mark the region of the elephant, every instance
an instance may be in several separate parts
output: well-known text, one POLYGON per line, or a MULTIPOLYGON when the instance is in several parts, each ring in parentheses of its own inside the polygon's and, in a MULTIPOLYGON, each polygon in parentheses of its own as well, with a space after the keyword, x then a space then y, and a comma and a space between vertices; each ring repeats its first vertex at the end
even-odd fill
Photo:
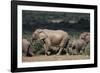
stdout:
POLYGON ((77 40, 70 41, 68 45, 69 54, 74 55, 81 54, 85 51, 86 43, 84 40, 80 39, 75 39, 77 40))
POLYGON ((30 46, 30 42, 28 40, 23 38, 22 41, 22 55, 25 56, 33 56, 33 52, 31 51, 33 51, 31 47, 30 46))
POLYGON ((87 44, 90 42, 90 33, 88 32, 85 32, 81 33, 79 38, 84 40, 87 44))
POLYGON ((39 39, 43 41, 44 43, 43 47, 44 45, 45 55, 49 55, 50 53, 48 50, 52 47, 50 46, 54 46, 59 47, 59 51, 58 51, 57 55, 60 55, 62 51, 64 48, 65 46, 66 48, 66 44, 67 45, 69 41, 69 37, 68 33, 62 30, 57 30, 43 29, 37 29, 33 32, 32 37, 32 41, 36 39, 39 39))
POLYGON ((69 53, 72 54, 82 54, 80 53, 85 52, 85 49, 90 42, 90 33, 88 32, 84 32, 82 33, 81 33, 78 39, 74 40, 69 42, 68 47, 69 53))

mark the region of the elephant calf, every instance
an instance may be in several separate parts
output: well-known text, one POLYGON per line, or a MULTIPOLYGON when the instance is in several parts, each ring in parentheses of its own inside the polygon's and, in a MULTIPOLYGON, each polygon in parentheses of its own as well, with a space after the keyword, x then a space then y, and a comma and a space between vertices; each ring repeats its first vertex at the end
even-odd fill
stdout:
POLYGON ((22 39, 22 55, 28 56, 32 56, 33 55, 32 48, 30 48, 30 42, 26 39, 22 39))
POLYGON ((84 33, 80 34, 79 39, 69 42, 69 43, 68 47, 71 54, 82 54, 80 53, 85 52, 85 49, 87 45, 90 41, 90 33, 88 32, 82 32, 84 33))
POLYGON ((67 44, 69 40, 69 36, 68 33, 62 30, 56 30, 42 29, 37 29, 33 32, 32 36, 32 40, 37 39, 43 40, 44 42, 45 56, 47 53, 47 55, 51 53, 47 51, 49 50, 51 46, 58 46, 59 48, 59 50, 57 54, 58 55, 62 54, 61 53, 61 52, 66 45, 66 42, 67 44))
POLYGON ((86 46, 86 42, 85 41, 81 39, 76 39, 78 40, 73 40, 73 41, 69 43, 68 47, 69 51, 69 54, 75 55, 73 54, 77 55, 75 54, 80 54, 84 51, 86 46))

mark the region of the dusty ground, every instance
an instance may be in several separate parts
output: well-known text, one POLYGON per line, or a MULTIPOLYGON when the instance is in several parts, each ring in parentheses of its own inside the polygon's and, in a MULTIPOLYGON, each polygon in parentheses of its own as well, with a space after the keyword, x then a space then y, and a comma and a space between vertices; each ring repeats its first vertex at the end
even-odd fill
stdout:
POLYGON ((53 61, 66 60, 80 60, 83 59, 81 60, 85 59, 89 59, 91 57, 87 56, 79 55, 75 55, 69 56, 65 55, 55 56, 57 55, 46 56, 43 55, 39 56, 27 57, 23 56, 22 59, 23 62, 30 62, 43 61, 53 61))

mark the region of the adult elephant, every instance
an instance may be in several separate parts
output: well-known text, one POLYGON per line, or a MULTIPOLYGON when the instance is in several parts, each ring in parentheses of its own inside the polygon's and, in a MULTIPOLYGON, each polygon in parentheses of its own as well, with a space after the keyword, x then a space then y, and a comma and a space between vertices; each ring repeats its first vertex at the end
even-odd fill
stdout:
POLYGON ((51 53, 47 51, 49 50, 51 46, 55 46, 59 47, 59 51, 58 51, 57 55, 60 55, 62 50, 63 50, 66 45, 67 47, 67 45, 69 41, 69 37, 68 33, 62 30, 56 30, 42 29, 37 29, 33 32, 32 37, 32 41, 35 39, 39 39, 43 41, 44 43, 45 55, 49 55, 51 53))

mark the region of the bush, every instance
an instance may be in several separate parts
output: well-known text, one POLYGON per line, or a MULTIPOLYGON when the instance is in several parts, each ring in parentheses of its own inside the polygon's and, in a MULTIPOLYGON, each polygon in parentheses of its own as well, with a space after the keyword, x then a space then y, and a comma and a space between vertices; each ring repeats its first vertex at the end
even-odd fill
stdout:
POLYGON ((43 41, 39 40, 35 40, 32 44, 32 47, 34 51, 32 52, 36 55, 40 55, 44 53, 43 45, 43 41))

